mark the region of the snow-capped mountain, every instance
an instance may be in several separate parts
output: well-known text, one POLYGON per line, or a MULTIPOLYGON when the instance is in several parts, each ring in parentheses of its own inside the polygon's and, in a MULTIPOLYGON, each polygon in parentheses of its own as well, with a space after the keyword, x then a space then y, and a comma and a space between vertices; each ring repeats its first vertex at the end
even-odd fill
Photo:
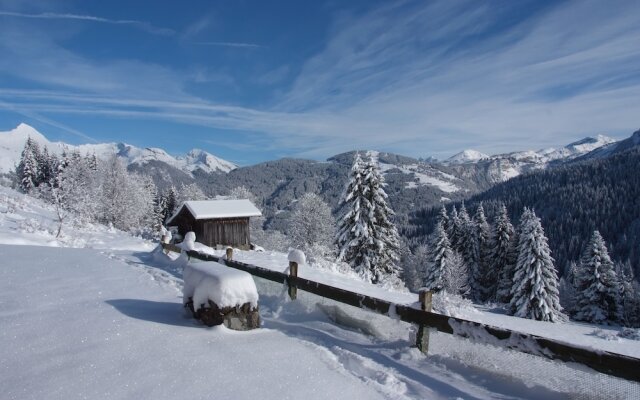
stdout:
POLYGON ((504 181, 529 171, 545 168, 549 163, 569 161, 585 155, 597 149, 605 148, 614 144, 616 140, 603 135, 599 135, 595 137, 588 137, 559 148, 549 148, 536 151, 530 150, 507 153, 488 156, 474 150, 466 150, 446 160, 441 164, 452 166, 467 166, 474 165, 483 171, 489 181, 495 183, 504 181))
POLYGON ((607 157, 614 154, 622 152, 629 149, 640 145, 640 130, 638 130, 633 133, 631 137, 617 142, 613 142, 597 148, 590 152, 580 157, 579 160, 588 159, 600 158, 607 157))
POLYGON ((445 163, 455 164, 474 163, 484 159, 488 159, 490 156, 480 152, 472 149, 468 149, 456 154, 445 161, 445 163))
POLYGON ((86 144, 75 146, 60 142, 50 142, 45 136, 29 125, 22 123, 12 131, 0 132, 0 173, 6 173, 13 169, 18 162, 26 140, 29 136, 38 143, 41 147, 46 145, 49 151, 58 154, 67 151, 77 150, 83 154, 95 154, 100 158, 106 158, 115 153, 126 161, 128 165, 143 165, 152 161, 158 161, 163 162, 190 175, 198 169, 206 173, 226 173, 236 168, 235 164, 217 157, 203 150, 194 149, 183 156, 174 157, 163 150, 158 148, 140 148, 123 143, 86 144))

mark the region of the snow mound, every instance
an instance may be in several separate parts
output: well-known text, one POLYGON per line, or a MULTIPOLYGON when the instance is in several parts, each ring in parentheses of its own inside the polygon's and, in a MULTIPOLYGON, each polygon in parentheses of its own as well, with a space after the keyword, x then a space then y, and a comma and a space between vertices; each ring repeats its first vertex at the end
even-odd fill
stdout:
POLYGON ((305 264, 306 264, 306 258, 305 253, 300 250, 294 249, 289 252, 288 257, 287 257, 289 262, 295 262, 300 265, 305 264))
POLYGON ((258 292, 252 276, 246 272, 230 268, 222 264, 213 262, 203 262, 199 263, 190 263, 185 266, 183 274, 184 285, 183 290, 183 304, 187 303, 191 297, 196 310, 202 304, 208 304, 208 300, 213 301, 219 308, 230 307, 250 303, 253 307, 257 307, 258 301, 258 292))
POLYGON ((196 237, 194 232, 190 231, 191 232, 186 233, 185 237, 183 241, 180 245, 180 246, 183 250, 188 251, 196 250, 195 243, 196 237))

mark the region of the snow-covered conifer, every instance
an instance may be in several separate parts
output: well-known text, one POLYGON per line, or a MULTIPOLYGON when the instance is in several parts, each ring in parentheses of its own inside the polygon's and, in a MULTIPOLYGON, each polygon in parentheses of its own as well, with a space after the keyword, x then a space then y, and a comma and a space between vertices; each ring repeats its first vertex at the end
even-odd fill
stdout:
POLYGON ((449 224, 447 232, 453 250, 460 252, 463 239, 463 230, 461 221, 455 205, 452 206, 451 215, 449 220, 449 224))
POLYGON ((475 229, 475 234, 476 242, 473 244, 477 246, 476 253, 478 255, 477 268, 473 279, 478 285, 478 300, 485 302, 489 300, 494 300, 496 295, 497 281, 498 275, 494 265, 490 259, 490 227, 485 217, 483 205, 479 204, 473 219, 473 226, 475 229))
POLYGON ((448 238, 442 222, 440 220, 436 226, 433 239, 432 248, 432 255, 426 271, 424 286, 430 290, 439 291, 444 288, 444 277, 446 270, 451 268, 453 252, 448 238))
POLYGON ((446 233, 449 234, 449 223, 450 223, 448 214, 447 213, 445 205, 443 204, 440 209, 440 210, 439 214, 437 218, 437 222, 442 223, 443 228, 444 228, 446 233))
POLYGON ((492 231, 491 242, 491 251, 490 262, 493 268, 496 272, 497 287, 496 292, 496 300, 505 303, 510 302, 510 295, 515 265, 512 261, 512 254, 515 250, 514 235, 514 228, 509 219, 506 207, 503 203, 496 217, 492 231))
POLYGON ((165 210, 163 213, 165 216, 165 222, 174 215, 180 205, 178 202, 178 195, 175 186, 172 185, 168 190, 165 197, 165 210))
POLYGON ((475 222, 470 217, 463 202, 458 213, 460 222, 461 232, 459 239, 459 252, 463 258, 464 262, 467 267, 469 276, 469 282, 471 299, 475 301, 482 301, 482 284, 481 277, 482 273, 480 269, 480 261, 478 233, 475 222))
POLYGON ((619 282, 615 273, 613 263, 610 258, 603 238, 597 230, 592 235, 589 242, 585 248, 581 257, 580 264, 576 278, 577 282, 577 311, 575 315, 575 319, 597 323, 620 321, 622 316, 620 308, 619 289, 619 282))
POLYGON ((21 156, 20 161, 17 167, 16 174, 20 188, 23 192, 28 193, 36 187, 38 186, 41 175, 39 161, 41 157, 38 144, 34 140, 29 137, 25 143, 21 156))
POLYGON ((518 247, 518 255, 512 287, 510 307, 513 314, 518 317, 555 322, 559 320, 561 313, 561 307, 559 302, 558 281, 557 274, 545 234, 539 219, 532 210, 525 208, 520 221, 520 231, 518 247))
POLYGON ((387 196, 383 188, 385 184, 376 164, 372 159, 364 164, 357 154, 351 172, 351 178, 347 185, 341 201, 342 206, 347 210, 339 222, 337 241, 339 251, 339 260, 346 262, 366 280, 375 283, 382 283, 390 275, 397 277, 399 270, 397 264, 398 260, 399 238, 398 232, 390 220, 394 214, 387 202, 387 196))
POLYGON ((634 327, 640 327, 640 285, 634 276, 633 268, 629 261, 623 263, 621 262, 616 263, 615 269, 619 282, 619 293, 622 316, 622 321, 625 326, 634 327))
POLYGON ((575 315, 577 302, 576 301, 577 294, 576 283, 577 266, 575 262, 571 262, 566 268, 564 275, 560 280, 559 287, 560 302, 565 312, 571 316, 575 315))

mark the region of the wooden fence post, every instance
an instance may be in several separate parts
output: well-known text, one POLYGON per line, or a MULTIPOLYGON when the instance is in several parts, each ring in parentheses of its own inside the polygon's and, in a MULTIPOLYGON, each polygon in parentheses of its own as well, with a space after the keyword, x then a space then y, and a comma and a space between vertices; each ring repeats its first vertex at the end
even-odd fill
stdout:
POLYGON ((226 250, 226 259, 230 261, 233 259, 233 248, 231 247, 227 247, 226 250))
MULTIPOLYGON (((424 324, 420 324, 418 330, 416 340, 416 344, 418 348, 422 353, 427 354, 429 345, 429 333, 430 329, 424 324)), ((419 302, 420 302, 422 311, 432 312, 432 292, 428 290, 424 289, 419 291, 419 302)))
MULTIPOLYGON (((290 297, 291 300, 296 300, 297 296, 297 288, 295 284, 292 279, 289 279, 288 286, 288 293, 290 297)), ((298 274, 298 263, 290 260, 289 265, 289 277, 292 278, 297 278, 298 274)))

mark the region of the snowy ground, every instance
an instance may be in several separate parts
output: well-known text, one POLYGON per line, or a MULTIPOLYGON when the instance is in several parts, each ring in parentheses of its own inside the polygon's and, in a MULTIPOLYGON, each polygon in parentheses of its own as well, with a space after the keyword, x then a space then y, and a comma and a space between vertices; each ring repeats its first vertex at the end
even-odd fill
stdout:
MULTIPOLYGON (((69 228, 61 241, 52 238, 53 214, 43 204, 0 187, 0 243, 0 294, 0 386, 6 399, 146 398, 165 399, 235 398, 287 399, 300 398, 400 399, 451 398, 479 399, 500 398, 600 398, 615 399, 640 398, 640 385, 594 373, 583 368, 471 342, 443 334, 433 334, 428 358, 412 348, 414 330, 413 326, 301 292, 297 301, 288 301, 283 286, 257 279, 264 329, 248 332, 234 332, 221 327, 207 329, 186 316, 182 310, 180 268, 151 244, 100 226, 69 228), (36 223, 24 224, 32 218, 36 223)), ((261 265, 284 269, 286 256, 276 253, 236 253, 236 257, 261 265)), ((302 266, 300 273, 310 278, 354 288, 362 284, 327 271, 320 272, 302 266)), ((522 330, 527 321, 462 307, 466 318, 510 320, 522 330)), ((637 350, 638 342, 620 340, 608 341, 596 335, 586 336, 594 342, 637 350)), ((413 302, 413 295, 395 293, 390 295, 397 301, 413 302)), ((568 331, 579 329, 575 324, 556 324, 568 331)))

